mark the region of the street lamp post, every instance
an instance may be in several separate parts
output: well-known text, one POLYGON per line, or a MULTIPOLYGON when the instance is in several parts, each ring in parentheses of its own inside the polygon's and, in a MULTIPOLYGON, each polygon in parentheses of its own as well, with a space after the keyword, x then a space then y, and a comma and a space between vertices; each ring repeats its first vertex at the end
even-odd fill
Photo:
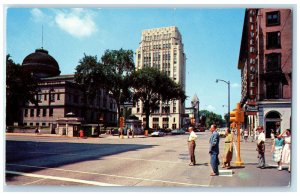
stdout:
MULTIPOLYGON (((221 81, 227 84, 228 86, 228 118, 230 117, 230 81, 226 81, 221 79, 216 79, 216 83, 219 83, 217 82, 221 81)), ((228 120, 227 118, 228 127, 230 127, 230 123, 229 119, 228 120)))

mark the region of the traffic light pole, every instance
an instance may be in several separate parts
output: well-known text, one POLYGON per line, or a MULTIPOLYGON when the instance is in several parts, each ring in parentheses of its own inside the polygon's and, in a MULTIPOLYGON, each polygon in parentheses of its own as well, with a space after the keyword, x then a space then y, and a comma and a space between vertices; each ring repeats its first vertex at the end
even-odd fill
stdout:
POLYGON ((241 159, 240 152, 240 147, 241 135, 240 130, 241 124, 239 123, 237 123, 237 155, 235 164, 238 166, 244 165, 243 164, 243 163, 241 159))
POLYGON ((244 121, 244 113, 241 109, 241 107, 240 103, 237 103, 237 105, 236 109, 231 112, 230 113, 230 121, 235 123, 237 126, 237 153, 235 165, 239 166, 243 165, 243 163, 241 159, 240 152, 241 132, 240 131, 241 125, 244 121))

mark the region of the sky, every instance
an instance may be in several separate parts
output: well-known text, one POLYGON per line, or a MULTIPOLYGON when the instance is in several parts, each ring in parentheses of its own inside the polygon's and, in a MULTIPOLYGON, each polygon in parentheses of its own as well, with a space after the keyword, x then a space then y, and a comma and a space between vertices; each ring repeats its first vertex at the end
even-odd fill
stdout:
POLYGON ((187 59, 186 64, 186 91, 187 99, 185 105, 189 108, 192 97, 196 94, 200 101, 200 110, 205 109, 223 115, 228 111, 228 91, 227 84, 223 82, 216 83, 216 78, 231 82, 230 94, 231 110, 235 108, 241 97, 241 81, 240 72, 237 68, 245 8, 227 8, 175 7, 137 8, 95 7, 75 8, 67 7, 63 8, 42 6, 43 8, 34 7, 22 8, 9 7, 6 11, 6 54, 10 54, 15 63, 21 64, 24 58, 38 48, 42 47, 50 52, 48 53, 55 58, 60 66, 61 74, 74 74, 76 67, 85 54, 90 55, 97 55, 99 60, 106 49, 113 50, 122 48, 136 51, 141 40, 141 34, 143 30, 147 29, 171 26, 177 26, 181 34, 187 59))

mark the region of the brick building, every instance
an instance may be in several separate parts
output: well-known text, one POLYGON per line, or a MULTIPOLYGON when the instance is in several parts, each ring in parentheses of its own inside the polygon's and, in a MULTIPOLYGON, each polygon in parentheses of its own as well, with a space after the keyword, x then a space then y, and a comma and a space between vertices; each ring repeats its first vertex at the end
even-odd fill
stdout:
POLYGON ((272 9, 246 9, 238 64, 238 67, 241 71, 242 84, 241 103, 246 113, 245 123, 244 127, 251 131, 256 129, 258 125, 264 126, 267 138, 270 136, 271 129, 277 130, 279 127, 275 124, 280 125, 280 131, 291 127, 291 113, 292 57, 292 10, 288 9, 272 9))
MULTIPOLYGON (((71 114, 71 116, 76 117, 86 124, 98 124, 100 123, 109 126, 116 125, 117 119, 117 109, 115 101, 109 94, 102 89, 99 89, 99 91, 93 100, 84 101, 82 92, 74 79, 74 75, 60 75, 59 65, 53 57, 49 55, 47 50, 41 49, 37 49, 35 52, 24 58, 22 65, 23 71, 28 71, 40 79, 36 96, 39 105, 37 106, 29 102, 23 109, 23 118, 21 124, 29 126, 38 126, 49 127, 52 133, 57 126, 57 120, 69 116, 66 114, 71 114)), ((66 134, 66 132, 62 132, 62 134, 66 134)))

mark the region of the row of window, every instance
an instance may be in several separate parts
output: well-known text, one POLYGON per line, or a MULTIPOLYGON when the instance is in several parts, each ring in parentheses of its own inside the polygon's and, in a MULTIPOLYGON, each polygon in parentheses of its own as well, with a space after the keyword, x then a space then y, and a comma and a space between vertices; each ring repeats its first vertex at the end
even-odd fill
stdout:
POLYGON ((28 117, 28 116, 32 117, 36 116, 37 117, 42 117, 40 116, 46 117, 48 113, 48 116, 53 116, 53 108, 48 108, 50 109, 45 108, 41 109, 39 108, 37 109, 25 109, 24 112, 24 117, 28 117))
POLYGON ((162 39, 166 39, 171 38, 171 33, 166 33, 164 34, 154 35, 148 36, 144 36, 144 40, 147 41, 158 40, 162 39))

